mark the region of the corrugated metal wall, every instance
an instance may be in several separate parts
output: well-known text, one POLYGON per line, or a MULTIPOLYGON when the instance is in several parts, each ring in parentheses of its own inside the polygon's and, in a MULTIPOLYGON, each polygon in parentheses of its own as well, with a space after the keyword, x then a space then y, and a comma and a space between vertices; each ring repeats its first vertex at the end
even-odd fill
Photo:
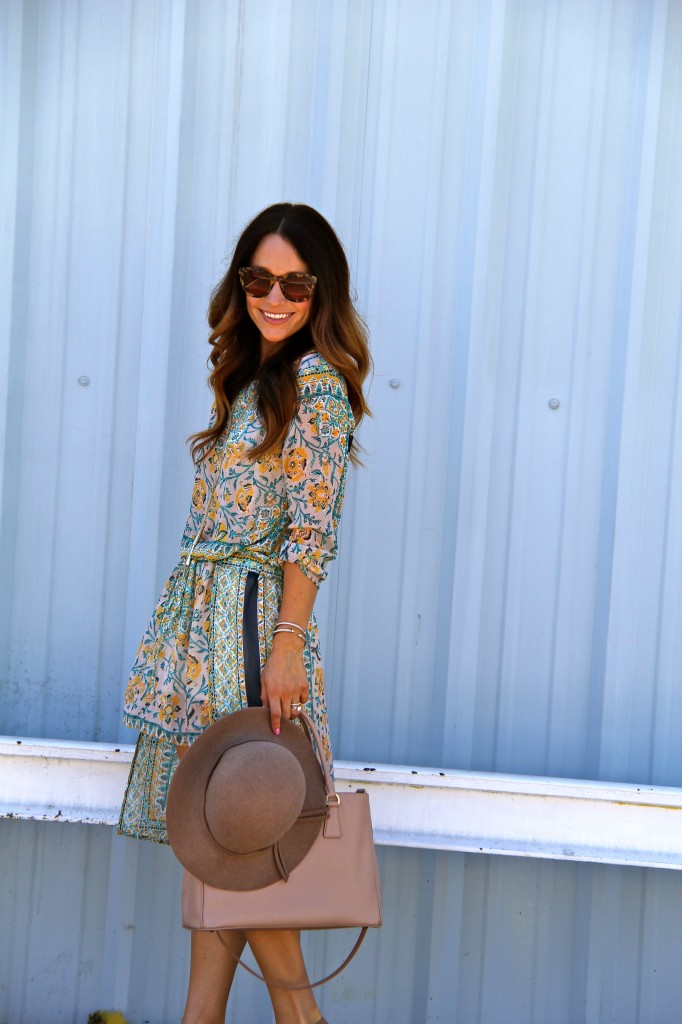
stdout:
MULTIPOLYGON (((130 740, 119 724, 121 691, 137 641, 176 552, 192 474, 182 441, 206 419, 204 306, 235 236, 255 210, 281 197, 311 202, 336 223, 351 256, 359 304, 371 328, 376 369, 370 395, 375 417, 361 430, 366 466, 351 480, 338 567, 320 598, 337 757, 680 785, 682 560, 682 361, 682 6, 674 0, 487 0, 292 0, 288 2, 7 0, 0 7, 0 200, 2 204, 0 396, 8 398, 2 424, 0 630, 2 700, 0 731, 38 736, 130 740)), ((328 1018, 342 1021, 677 1024, 682 990, 676 959, 682 915, 682 879, 664 872, 382 850, 387 925, 360 960, 322 997, 328 1018)), ((175 929, 177 874, 168 851, 113 839, 104 828, 3 822, 0 1018, 5 1024, 80 1021, 102 1001, 128 1008, 132 1021, 177 1019, 187 945, 175 929)), ((263 994, 243 980, 230 1019, 269 1020, 263 994)), ((344 939, 310 941, 313 970, 344 939)))

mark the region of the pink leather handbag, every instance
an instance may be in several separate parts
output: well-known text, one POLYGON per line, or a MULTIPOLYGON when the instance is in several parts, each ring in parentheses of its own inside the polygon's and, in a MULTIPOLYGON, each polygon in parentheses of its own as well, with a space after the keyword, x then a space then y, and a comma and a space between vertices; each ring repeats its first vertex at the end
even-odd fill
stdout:
MULTIPOLYGON (((382 922, 379 878, 373 837, 368 793, 361 789, 351 793, 337 794, 324 756, 319 755, 323 745, 312 721, 303 710, 301 720, 316 752, 325 783, 328 810, 318 836, 300 864, 291 871, 287 881, 281 879, 263 888, 245 891, 219 889, 201 881, 185 870, 183 881, 182 910, 183 926, 189 929, 217 931, 233 929, 317 929, 361 927, 362 931, 351 953, 337 970, 313 984, 320 985, 339 974, 356 953, 369 927, 380 927, 382 922)), ((239 961, 251 973, 263 980, 261 976, 239 961)))

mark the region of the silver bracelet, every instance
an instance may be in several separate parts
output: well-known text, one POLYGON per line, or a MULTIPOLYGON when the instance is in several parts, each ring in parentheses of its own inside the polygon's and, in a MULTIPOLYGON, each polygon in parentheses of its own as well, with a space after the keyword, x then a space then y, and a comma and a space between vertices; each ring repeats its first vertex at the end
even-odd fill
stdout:
POLYGON ((305 643, 305 636, 296 630, 285 627, 281 627, 277 626, 273 631, 273 636, 279 633, 288 633, 294 635, 303 642, 305 643))
POLYGON ((279 620, 275 626, 288 626, 293 627, 301 632, 301 634, 305 635, 306 630, 302 627, 296 623, 283 620, 279 620))

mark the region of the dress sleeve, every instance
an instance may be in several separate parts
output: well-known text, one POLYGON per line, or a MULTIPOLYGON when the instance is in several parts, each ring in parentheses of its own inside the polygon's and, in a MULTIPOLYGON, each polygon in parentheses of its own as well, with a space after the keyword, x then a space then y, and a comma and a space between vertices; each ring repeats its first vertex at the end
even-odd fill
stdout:
POLYGON ((354 421, 346 393, 345 383, 331 368, 321 371, 317 368, 299 373, 299 408, 284 442, 282 455, 287 504, 288 526, 279 554, 280 562, 295 562, 309 579, 317 585, 327 576, 327 567, 337 553, 337 535, 342 506, 350 443, 354 421))

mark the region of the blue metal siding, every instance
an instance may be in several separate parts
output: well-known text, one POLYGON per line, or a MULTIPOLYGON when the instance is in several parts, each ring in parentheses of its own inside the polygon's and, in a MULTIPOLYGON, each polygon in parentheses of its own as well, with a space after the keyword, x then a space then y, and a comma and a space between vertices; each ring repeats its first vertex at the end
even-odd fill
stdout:
MULTIPOLYGON (((339 561, 319 598, 336 754, 343 758, 680 785, 682 712, 682 471, 682 6, 674 0, 462 0, 262 0, 257 4, 211 0, 8 0, 0 6, 0 289, 0 514, 0 732, 60 738, 130 740, 120 725, 121 693, 137 642, 176 554, 192 478, 183 439, 207 417, 205 306, 234 239, 255 210, 282 197, 311 202, 337 224, 351 258, 359 305, 370 326, 376 367, 369 398, 375 415, 360 430, 366 465, 350 479, 339 561)), ((678 873, 382 849, 386 925, 344 977, 325 990, 322 1006, 332 1020, 509 1024, 678 1024, 681 885, 678 873)), ((178 1016, 187 946, 177 927, 177 871, 168 851, 118 841, 104 828, 2 821, 1 953, 0 1022, 19 1024, 78 1020, 104 1002, 159 1024, 178 1016)), ((268 1019, 264 994, 244 978, 229 1019, 268 1019)), ((334 959, 346 936, 310 940, 311 970, 334 959)))
MULTIPOLYGON (((336 1024, 399 1022, 406 1024, 578 1024, 644 1024, 677 1024, 682 990, 678 953, 682 939, 682 893, 677 872, 380 848, 379 857, 386 900, 383 930, 370 933, 360 956, 341 978, 324 987, 320 998, 324 1015, 336 1024)), ((163 1024, 179 1018, 188 970, 188 943, 177 922, 178 867, 168 849, 113 838, 106 827, 3 821, 0 826, 4 870, 10 870, 13 883, 0 891, 2 987, 0 991, 0 1020, 5 1024, 76 1024, 98 1007, 126 1007, 131 1021, 163 1024)), ((239 978, 227 1022, 272 1020, 265 988, 244 974, 239 978)), ((306 954, 310 971, 318 974, 345 954, 353 940, 352 932, 306 935, 306 954)))
POLYGON ((677 747, 651 738, 680 717, 674 699, 676 642, 668 630, 679 614, 679 545, 672 529, 678 492, 680 200, 674 186, 680 169, 679 14, 663 5, 397 5, 309 6, 293 26, 287 4, 272 4, 265 31, 248 5, 140 5, 66 4, 8 6, 24 49, 8 99, 17 157, 8 419, 3 532, 7 642, 8 731, 71 737, 115 738, 121 689, 137 640, 176 553, 191 473, 183 438, 206 419, 204 306, 232 240, 252 210, 281 194, 316 202, 336 221, 352 253, 360 303, 372 330, 376 369, 370 395, 375 416, 360 432, 368 457, 350 485, 340 568, 321 605, 338 748, 342 755, 497 770, 673 783, 680 777, 677 747), (23 568, 27 547, 40 567, 41 586, 23 568), (255 60, 251 54, 275 45, 278 61, 255 60))

